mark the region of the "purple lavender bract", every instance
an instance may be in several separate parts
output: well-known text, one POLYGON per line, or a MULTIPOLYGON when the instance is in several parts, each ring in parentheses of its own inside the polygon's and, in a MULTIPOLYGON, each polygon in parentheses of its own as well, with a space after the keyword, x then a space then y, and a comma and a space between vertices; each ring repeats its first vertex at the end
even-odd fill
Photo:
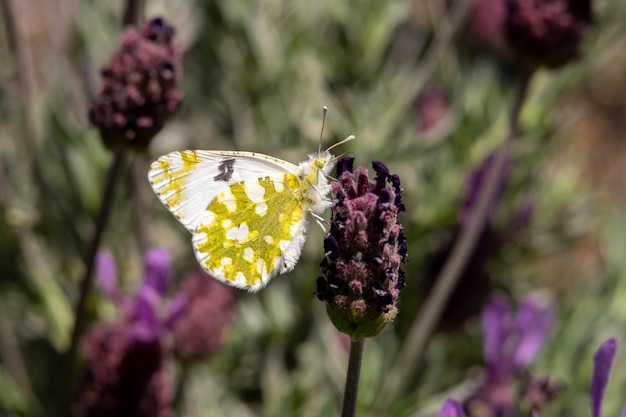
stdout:
POLYGON ((397 216, 404 207, 398 175, 390 175, 386 166, 379 162, 372 162, 376 176, 374 181, 370 181, 366 167, 353 170, 353 158, 343 158, 337 165, 338 182, 332 183, 332 212, 330 232, 324 237, 325 257, 320 266, 324 277, 318 278, 316 295, 320 300, 325 301, 330 319, 337 329, 355 339, 376 336, 397 314, 396 302, 399 292, 405 285, 405 275, 400 266, 406 260, 407 244, 403 228, 399 223, 397 216))
POLYGON ((126 29, 119 42, 119 49, 112 56, 109 65, 101 71, 102 91, 92 102, 89 109, 89 118, 92 124, 99 128, 104 145, 115 152, 124 149, 143 150, 164 125, 167 119, 179 109, 183 95, 177 87, 181 74, 180 53, 173 41, 174 29, 166 24, 163 19, 157 18, 143 24, 140 31, 132 27, 126 29))

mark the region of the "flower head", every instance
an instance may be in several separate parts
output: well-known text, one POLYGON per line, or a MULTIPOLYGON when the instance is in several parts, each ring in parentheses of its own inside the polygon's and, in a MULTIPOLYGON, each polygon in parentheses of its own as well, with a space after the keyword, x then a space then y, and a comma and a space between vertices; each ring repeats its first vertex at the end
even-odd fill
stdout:
POLYGON ((506 297, 500 294, 495 294, 483 310, 482 319, 484 342, 484 354, 491 377, 496 380, 505 380, 510 376, 531 364, 543 346, 548 336, 554 316, 554 308, 551 304, 542 303, 531 297, 527 297, 519 307, 516 315, 512 312, 506 297))
POLYGON ((174 353, 177 358, 184 361, 195 361, 204 359, 216 353, 221 347, 225 331, 232 318, 232 312, 238 292, 214 279, 210 278, 199 269, 190 274, 183 284, 181 291, 187 301, 184 309, 171 327, 174 343, 174 353))
POLYGON ((142 150, 146 148, 150 141, 161 129, 169 117, 179 109, 183 94, 177 87, 181 74, 180 53, 173 41, 175 30, 159 17, 143 24, 140 30, 130 27, 126 29, 119 42, 119 48, 112 56, 109 65, 101 71, 102 91, 92 102, 89 109, 89 118, 92 124, 100 129, 101 136, 105 146, 115 151, 122 149, 142 150))
POLYGON ((337 176, 339 181, 332 184, 332 213, 330 230, 324 239, 325 255, 321 268, 324 277, 318 278, 316 296, 326 303, 328 314, 335 327, 355 339, 376 336, 397 314, 396 301, 400 291, 405 285, 405 275, 400 266, 406 260, 407 242, 397 216, 404 208, 400 179, 397 175, 390 175, 386 166, 379 162, 373 162, 376 178, 371 182, 366 168, 360 167, 353 171, 353 158, 344 158, 337 164, 337 176))
POLYGON ((125 297, 118 291, 115 264, 110 252, 100 252, 96 265, 99 285, 124 312, 120 321, 97 323, 82 339, 82 352, 88 363, 88 371, 79 396, 73 407, 74 417, 111 415, 168 417, 173 415, 171 407, 174 395, 173 381, 165 368, 168 358, 161 338, 168 321, 176 317, 183 304, 182 299, 173 301, 165 314, 163 299, 166 290, 171 261, 168 252, 162 249, 153 249, 146 254, 144 282, 134 297, 125 297))
POLYGON ((591 0, 478 0, 470 13, 469 24, 469 31, 475 43, 493 50, 508 59, 527 67, 545 66, 551 68, 560 67, 579 57, 579 46, 589 30, 593 18, 592 13, 591 0))
MULTIPOLYGON (((535 358, 546 341, 554 317, 554 306, 530 296, 523 301, 515 314, 506 299, 502 294, 495 294, 485 307, 482 316, 485 361, 487 365, 487 373, 485 381, 471 397, 466 400, 465 406, 470 416, 496 415, 506 417, 514 417, 518 415, 517 407, 519 402, 516 381, 535 358)), ((537 384, 545 383, 531 388, 532 382, 527 384, 527 394, 545 394, 548 401, 556 394, 556 387, 544 378, 535 380, 537 384), (536 392, 528 392, 532 388, 536 392)), ((535 398, 534 406, 545 406, 545 401, 535 398)))

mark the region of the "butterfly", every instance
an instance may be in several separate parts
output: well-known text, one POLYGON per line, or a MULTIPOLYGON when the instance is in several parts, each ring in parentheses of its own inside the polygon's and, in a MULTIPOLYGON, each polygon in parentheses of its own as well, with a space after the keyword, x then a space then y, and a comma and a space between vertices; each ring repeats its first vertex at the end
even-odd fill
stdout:
POLYGON ((151 164, 148 176, 151 186, 160 200, 192 234, 192 244, 197 261, 207 273, 226 284, 253 292, 259 291, 276 275, 291 271, 299 259, 305 240, 309 215, 323 227, 321 214, 331 204, 328 195, 330 191, 329 174, 337 159, 329 152, 334 147, 353 139, 353 135, 323 151, 319 151, 298 165, 270 156, 259 153, 239 151, 217 151, 197 150, 177 151, 161 156, 151 164))

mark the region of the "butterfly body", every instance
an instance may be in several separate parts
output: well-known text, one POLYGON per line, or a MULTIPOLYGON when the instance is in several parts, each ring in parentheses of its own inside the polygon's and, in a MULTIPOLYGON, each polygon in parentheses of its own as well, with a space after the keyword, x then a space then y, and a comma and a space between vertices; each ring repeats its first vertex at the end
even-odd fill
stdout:
POLYGON ((336 159, 327 151, 310 155, 309 159, 297 165, 263 154, 249 152, 201 151, 176 151, 163 156, 152 163, 148 177, 155 192, 163 203, 192 234, 192 243, 197 260, 204 270, 222 282, 254 292, 264 287, 273 276, 292 270, 300 256, 305 239, 306 228, 311 215, 318 217, 330 204, 327 195, 330 189, 328 175, 336 159))

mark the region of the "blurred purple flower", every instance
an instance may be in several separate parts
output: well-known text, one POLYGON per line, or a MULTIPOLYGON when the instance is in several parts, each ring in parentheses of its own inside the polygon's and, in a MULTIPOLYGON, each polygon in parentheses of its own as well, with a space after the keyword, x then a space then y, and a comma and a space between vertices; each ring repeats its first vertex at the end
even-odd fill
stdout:
POLYGON ((444 403, 437 417, 466 417, 465 411, 463 409, 462 405, 456 401, 451 399, 447 399, 444 403))
POLYGON ((423 132, 429 131, 446 118, 450 112, 450 101, 446 92, 441 86, 433 85, 425 88, 419 94, 415 102, 415 112, 418 129, 423 132))
MULTIPOLYGON (((446 332, 456 330, 463 325, 468 318, 479 314, 491 289, 491 281, 486 266, 489 261, 497 257, 501 248, 519 233, 530 225, 534 211, 534 200, 531 196, 523 199, 513 217, 505 227, 497 228, 495 224, 495 217, 501 201, 508 186, 513 164, 512 158, 507 158, 503 172, 499 179, 497 191, 488 206, 487 219, 474 247, 473 247, 460 279, 452 293, 443 313, 437 330, 446 332)), ((422 280, 424 299, 428 295, 436 278, 447 261, 462 228, 467 226, 472 217, 478 197, 484 184, 486 175, 493 164, 495 153, 486 156, 478 167, 469 172, 465 179, 464 194, 457 214, 458 222, 448 234, 440 245, 426 257, 426 279, 422 280)))
POLYGON ((206 275, 202 270, 196 270, 189 275, 184 282, 180 294, 187 300, 185 308, 170 328, 174 342, 174 355, 180 360, 186 362, 203 360, 213 355, 221 348, 225 331, 232 319, 232 311, 239 292, 206 275))
POLYGON ((554 305, 540 303, 531 297, 527 297, 518 308, 517 314, 513 313, 505 296, 501 294, 495 294, 483 310, 482 319, 485 359, 491 379, 505 381, 514 374, 530 365, 544 345, 549 333, 554 317, 554 305))
POLYGON ((107 251, 99 251, 96 262, 97 281, 100 287, 124 313, 126 319, 134 321, 138 331, 152 333, 156 336, 160 336, 165 329, 180 315, 185 303, 185 295, 177 295, 171 302, 167 303, 165 297, 169 283, 169 277, 171 266, 171 257, 168 251, 162 248, 156 248, 147 252, 144 258, 144 280, 133 297, 123 296, 118 289, 115 262, 111 253, 107 251))
POLYGON ((556 68, 580 57, 579 46, 591 27, 593 16, 591 0, 478 0, 471 10, 468 21, 468 31, 472 42, 480 47, 489 49, 507 59, 529 68, 544 66, 551 68, 556 68))
POLYGON ((397 315, 396 302, 400 291, 405 285, 405 274, 401 267, 407 256, 407 244, 403 228, 398 219, 398 213, 405 210, 399 176, 390 174, 388 168, 380 162, 373 162, 373 168, 376 173, 374 180, 370 180, 367 169, 363 167, 353 170, 353 158, 342 158, 337 165, 338 182, 332 182, 332 213, 330 230, 324 239, 325 257, 321 265, 323 277, 318 277, 316 294, 319 299, 326 302, 327 313, 336 328, 356 339, 375 336, 397 315))
POLYGON ((101 71, 102 91, 92 102, 89 109, 89 118, 92 124, 99 128, 104 145, 115 152, 123 149, 144 150, 152 139, 162 128, 169 117, 179 109, 183 95, 177 87, 182 72, 180 51, 173 41, 175 30, 159 17, 143 23, 139 31, 133 27, 127 27, 119 41, 119 49, 112 55, 109 65, 101 71))
POLYGON ((518 406, 521 395, 531 400, 533 408, 539 409, 556 396, 559 388, 546 377, 536 378, 527 373, 522 374, 539 353, 546 341, 554 318, 554 306, 536 299, 531 296, 527 297, 514 313, 504 294, 495 294, 483 309, 482 320, 485 361, 487 365, 486 377, 482 385, 465 401, 465 408, 470 417, 494 416, 503 417, 515 417, 519 415, 518 406), (521 393, 516 389, 517 381, 520 377, 526 377, 526 388, 521 393))
POLYGON ((163 333, 169 321, 179 314, 182 302, 178 301, 172 302, 168 311, 164 312, 164 297, 171 265, 170 254, 163 249, 153 249, 145 255, 145 270, 144 281, 134 297, 125 297, 118 291, 115 262, 110 252, 99 252, 96 265, 99 285, 123 311, 122 319, 115 322, 103 322, 95 324, 82 340, 82 352, 88 363, 88 371, 80 393, 73 407, 73 416, 78 417, 87 417, 117 415, 144 417, 152 416, 169 417, 173 415, 171 407, 174 395, 173 381, 166 368, 169 359, 162 342, 163 333))
MULTIPOLYGON (((616 338, 610 338, 599 347, 594 356, 594 368, 590 390, 590 396, 592 413, 592 417, 602 417, 602 405, 607 385, 609 380, 609 376, 616 353, 618 343, 616 338)), ((626 406, 623 412, 622 417, 626 416, 626 406)))

